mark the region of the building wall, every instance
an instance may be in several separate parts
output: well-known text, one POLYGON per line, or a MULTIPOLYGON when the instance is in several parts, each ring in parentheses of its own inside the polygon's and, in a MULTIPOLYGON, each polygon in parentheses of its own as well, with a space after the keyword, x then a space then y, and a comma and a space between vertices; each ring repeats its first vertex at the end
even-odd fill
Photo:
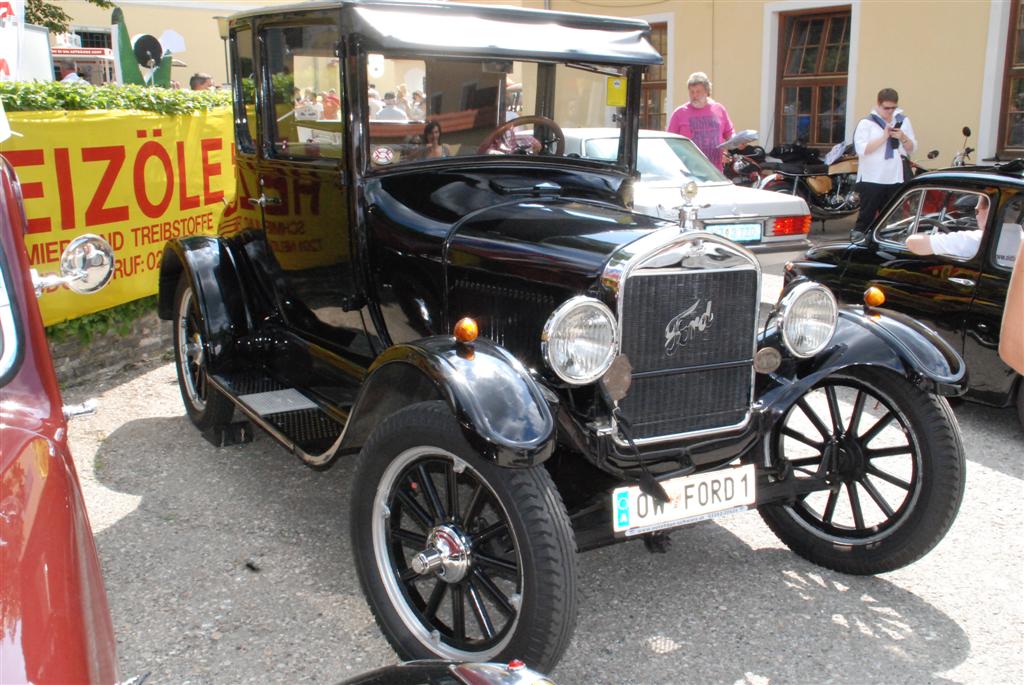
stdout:
MULTIPOLYGON (((668 84, 669 110, 685 102, 687 76, 694 71, 706 71, 714 84, 714 97, 727 106, 736 128, 760 129, 763 141, 771 141, 774 129, 775 85, 780 13, 834 5, 851 6, 851 62, 847 116, 848 141, 857 122, 873 105, 876 92, 883 87, 895 87, 919 137, 919 160, 929 148, 941 150, 939 161, 948 162, 962 144, 961 127, 967 124, 975 132, 970 144, 980 150, 977 159, 994 153, 1009 6, 1008 0, 947 0, 925 3, 915 0, 862 1, 855 0, 591 0, 475 0, 483 3, 639 18, 668 24, 670 44, 668 84)), ((172 5, 156 0, 120 0, 131 34, 150 33, 157 36, 168 27, 184 35, 189 50, 179 56, 189 67, 174 69, 173 78, 183 82, 195 71, 210 72, 219 83, 225 79, 223 49, 213 17, 249 7, 273 4, 268 0, 192 1, 172 5)), ((62 0, 62 4, 79 25, 108 25, 110 13, 79 0, 62 0)))
MULTIPOLYGON (((173 56, 187 63, 188 67, 173 67, 172 78, 187 87, 189 78, 194 72, 210 73, 218 84, 226 80, 224 49, 214 17, 227 15, 244 9, 271 4, 269 0, 239 0, 228 2, 206 2, 200 0, 172 3, 149 0, 117 0, 123 11, 129 35, 150 34, 158 37, 169 28, 181 34, 186 43, 186 51, 173 56)), ((60 6, 73 18, 72 27, 110 27, 111 10, 101 9, 82 0, 60 0, 60 6)))
MULTIPOLYGON (((873 106, 876 92, 883 87, 897 88, 901 104, 912 119, 919 139, 919 158, 934 147, 941 151, 939 160, 947 163, 962 144, 961 127, 967 124, 975 132, 970 144, 981 151, 977 158, 993 154, 1000 93, 990 85, 1001 82, 1009 7, 1007 0, 948 0, 926 3, 915 0, 862 1, 810 0, 661 0, 548 0, 546 6, 553 10, 640 18, 669 23, 671 52, 669 56, 669 110, 685 102, 687 77, 694 71, 706 71, 714 84, 714 97, 727 106, 736 128, 756 128, 769 141, 774 129, 775 85, 780 13, 836 5, 851 6, 851 44, 850 99, 847 112, 848 141, 857 122, 873 106)), ((529 6, 544 7, 545 2, 530 2, 529 6)))

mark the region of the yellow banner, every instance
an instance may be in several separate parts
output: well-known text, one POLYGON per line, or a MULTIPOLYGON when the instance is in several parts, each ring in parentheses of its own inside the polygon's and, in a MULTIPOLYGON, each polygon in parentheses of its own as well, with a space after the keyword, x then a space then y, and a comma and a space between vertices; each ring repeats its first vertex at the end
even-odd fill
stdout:
POLYGON ((28 221, 27 247, 31 263, 41 274, 58 273, 61 253, 70 240, 88 232, 104 236, 115 250, 116 270, 110 285, 95 295, 82 296, 62 286, 39 300, 46 326, 157 293, 159 268, 164 244, 170 238, 216 233, 224 213, 234 194, 232 112, 227 108, 192 115, 166 115, 135 111, 10 112, 11 128, 24 137, 11 137, 0 146, 0 151, 15 166, 21 184, 28 221))

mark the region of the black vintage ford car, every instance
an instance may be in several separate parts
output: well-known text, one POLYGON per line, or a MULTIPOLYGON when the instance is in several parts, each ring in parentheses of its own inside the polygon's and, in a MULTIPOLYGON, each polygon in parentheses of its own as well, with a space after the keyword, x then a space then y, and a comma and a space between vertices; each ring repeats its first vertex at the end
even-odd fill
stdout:
POLYGON ((210 436, 223 441, 237 410, 314 469, 358 453, 350 504, 354 563, 370 606, 385 635, 401 656, 472 660, 520 659, 549 670, 568 646, 576 621, 576 551, 641 537, 655 550, 672 527, 755 507, 782 540, 800 555, 835 570, 863 574, 892 570, 922 557, 942 538, 956 515, 964 487, 964 460, 958 428, 943 396, 963 392, 963 361, 944 341, 905 317, 838 305, 826 286, 801 282, 786 291, 763 328, 758 325, 761 269, 749 251, 696 225, 691 207, 678 223, 631 213, 643 73, 659 60, 644 22, 463 4, 333 0, 236 15, 228 27, 235 103, 237 196, 217 237, 192 237, 168 244, 160 277, 160 312, 173 323, 179 381, 188 416, 210 436), (562 127, 617 127, 618 158, 604 162, 565 154, 562 127))

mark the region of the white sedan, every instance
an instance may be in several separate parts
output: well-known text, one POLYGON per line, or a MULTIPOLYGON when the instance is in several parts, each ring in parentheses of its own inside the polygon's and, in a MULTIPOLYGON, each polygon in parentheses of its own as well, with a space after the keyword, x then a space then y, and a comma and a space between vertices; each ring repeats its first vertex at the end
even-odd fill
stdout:
MULTIPOLYGON (((734 185, 703 154, 690 139, 672 133, 650 130, 640 130, 637 168, 641 179, 634 185, 634 210, 677 221, 682 198, 679 189, 691 180, 697 183, 699 191, 694 200, 698 208, 698 228, 722 235, 756 252, 803 250, 809 247, 810 213, 804 200, 795 196, 734 185)), ((567 155, 610 161, 617 159, 619 131, 613 128, 567 128, 563 130, 567 155)))

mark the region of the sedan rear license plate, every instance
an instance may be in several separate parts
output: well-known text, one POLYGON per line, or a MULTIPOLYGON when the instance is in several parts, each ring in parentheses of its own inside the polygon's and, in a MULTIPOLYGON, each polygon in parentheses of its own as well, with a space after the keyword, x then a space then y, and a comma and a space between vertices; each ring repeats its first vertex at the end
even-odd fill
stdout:
POLYGON ((633 536, 719 517, 749 509, 755 503, 755 466, 747 465, 671 479, 661 482, 670 499, 668 504, 641 492, 639 486, 619 487, 612 492, 613 532, 620 536, 633 536))
POLYGON ((705 225, 705 229, 709 232, 716 234, 736 242, 753 242, 761 240, 762 236, 762 226, 758 223, 752 223, 748 224, 713 224, 705 225))

